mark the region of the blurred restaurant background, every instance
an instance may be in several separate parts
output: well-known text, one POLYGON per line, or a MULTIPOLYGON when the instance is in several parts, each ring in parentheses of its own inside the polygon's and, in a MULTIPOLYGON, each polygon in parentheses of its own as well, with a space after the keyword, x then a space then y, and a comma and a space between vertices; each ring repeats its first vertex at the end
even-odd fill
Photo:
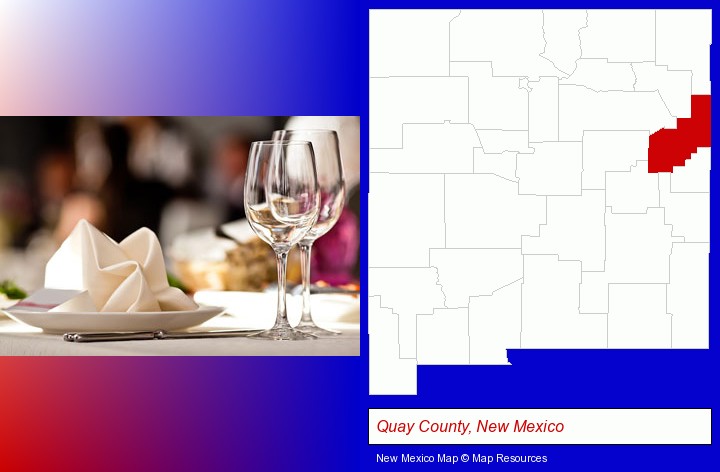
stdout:
MULTIPOLYGON (((335 227, 314 245, 312 279, 335 285, 356 283, 358 278, 359 222, 359 117, 279 117, 0 117, 0 280, 11 280, 28 291, 42 287, 45 264, 80 219, 86 219, 118 242, 140 227, 147 227, 158 233, 170 270, 189 291, 204 289, 235 290, 260 290, 275 280, 274 258, 269 246, 255 238, 244 221, 243 193, 244 177, 250 141, 270 139, 275 129, 334 129, 338 132, 347 185, 347 198, 344 212, 335 227), (217 236, 219 227, 240 242, 217 236)), ((290 281, 299 281, 299 268, 291 255, 290 281)))

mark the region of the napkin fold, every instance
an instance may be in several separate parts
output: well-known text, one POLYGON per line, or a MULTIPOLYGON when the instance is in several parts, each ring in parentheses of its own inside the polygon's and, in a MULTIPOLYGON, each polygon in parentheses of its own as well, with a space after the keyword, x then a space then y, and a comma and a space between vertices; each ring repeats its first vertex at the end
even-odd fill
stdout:
POLYGON ((157 237, 151 230, 143 227, 118 243, 85 220, 81 220, 47 264, 45 276, 45 288, 77 290, 86 291, 90 302, 82 303, 82 311, 117 312, 189 311, 197 309, 197 305, 180 290, 169 286, 161 247, 157 237))

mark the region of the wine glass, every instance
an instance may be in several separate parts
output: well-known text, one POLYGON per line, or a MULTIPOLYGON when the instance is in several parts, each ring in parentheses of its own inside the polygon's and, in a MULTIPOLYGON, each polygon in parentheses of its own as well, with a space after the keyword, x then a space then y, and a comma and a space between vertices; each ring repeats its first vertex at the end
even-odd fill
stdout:
POLYGON ((273 132, 273 140, 304 140, 312 143, 315 158, 320 196, 320 203, 319 214, 316 222, 300 241, 302 282, 303 286, 302 295, 302 317, 296 329, 308 333, 319 335, 340 334, 337 332, 318 327, 312 319, 310 297, 310 277, 311 255, 312 246, 314 241, 325 234, 334 226, 343 210, 345 195, 345 184, 343 167, 339 149, 338 137, 335 131, 329 130, 281 130, 273 132))
POLYGON ((251 143, 244 189, 244 203, 248 222, 255 233, 264 241, 271 245, 276 254, 278 275, 278 292, 276 321, 274 327, 249 337, 254 338, 276 340, 296 340, 314 338, 315 336, 296 330, 290 326, 287 318, 286 303, 286 277, 287 255, 291 248, 306 235, 317 219, 319 211, 319 192, 314 155, 311 143, 304 141, 289 141, 260 141, 251 143))

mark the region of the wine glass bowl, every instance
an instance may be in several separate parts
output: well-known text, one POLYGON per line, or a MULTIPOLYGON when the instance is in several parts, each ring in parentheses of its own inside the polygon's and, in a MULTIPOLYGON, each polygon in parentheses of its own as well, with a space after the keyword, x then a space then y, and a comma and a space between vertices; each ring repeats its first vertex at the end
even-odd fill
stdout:
POLYGON ((298 140, 307 141, 312 144, 316 165, 316 170, 320 195, 319 215, 317 221, 306 235, 303 241, 313 241, 327 233, 335 224, 343 210, 345 197, 345 186, 344 173, 340 156, 338 136, 334 130, 278 130, 273 133, 273 140, 277 141, 288 140, 298 140))
POLYGON ((249 224, 258 237, 270 245, 276 254, 278 270, 278 305, 275 325, 270 329, 249 337, 260 339, 287 340, 308 339, 314 336, 296 330, 290 326, 287 319, 286 302, 286 275, 287 255, 291 248, 305 237, 317 220, 319 212, 319 192, 314 155, 311 143, 304 141, 285 141, 259 141, 251 143, 244 190, 245 208, 249 224))

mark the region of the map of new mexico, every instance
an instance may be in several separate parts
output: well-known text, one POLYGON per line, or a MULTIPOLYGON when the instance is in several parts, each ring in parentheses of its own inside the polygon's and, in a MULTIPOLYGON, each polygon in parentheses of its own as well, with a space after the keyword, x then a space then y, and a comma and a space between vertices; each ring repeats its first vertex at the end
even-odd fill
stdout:
POLYGON ((369 324, 371 394, 415 394, 417 364, 508 364, 507 349, 536 348, 708 348, 710 140, 710 72, 711 10, 372 10, 370 14, 369 324))

